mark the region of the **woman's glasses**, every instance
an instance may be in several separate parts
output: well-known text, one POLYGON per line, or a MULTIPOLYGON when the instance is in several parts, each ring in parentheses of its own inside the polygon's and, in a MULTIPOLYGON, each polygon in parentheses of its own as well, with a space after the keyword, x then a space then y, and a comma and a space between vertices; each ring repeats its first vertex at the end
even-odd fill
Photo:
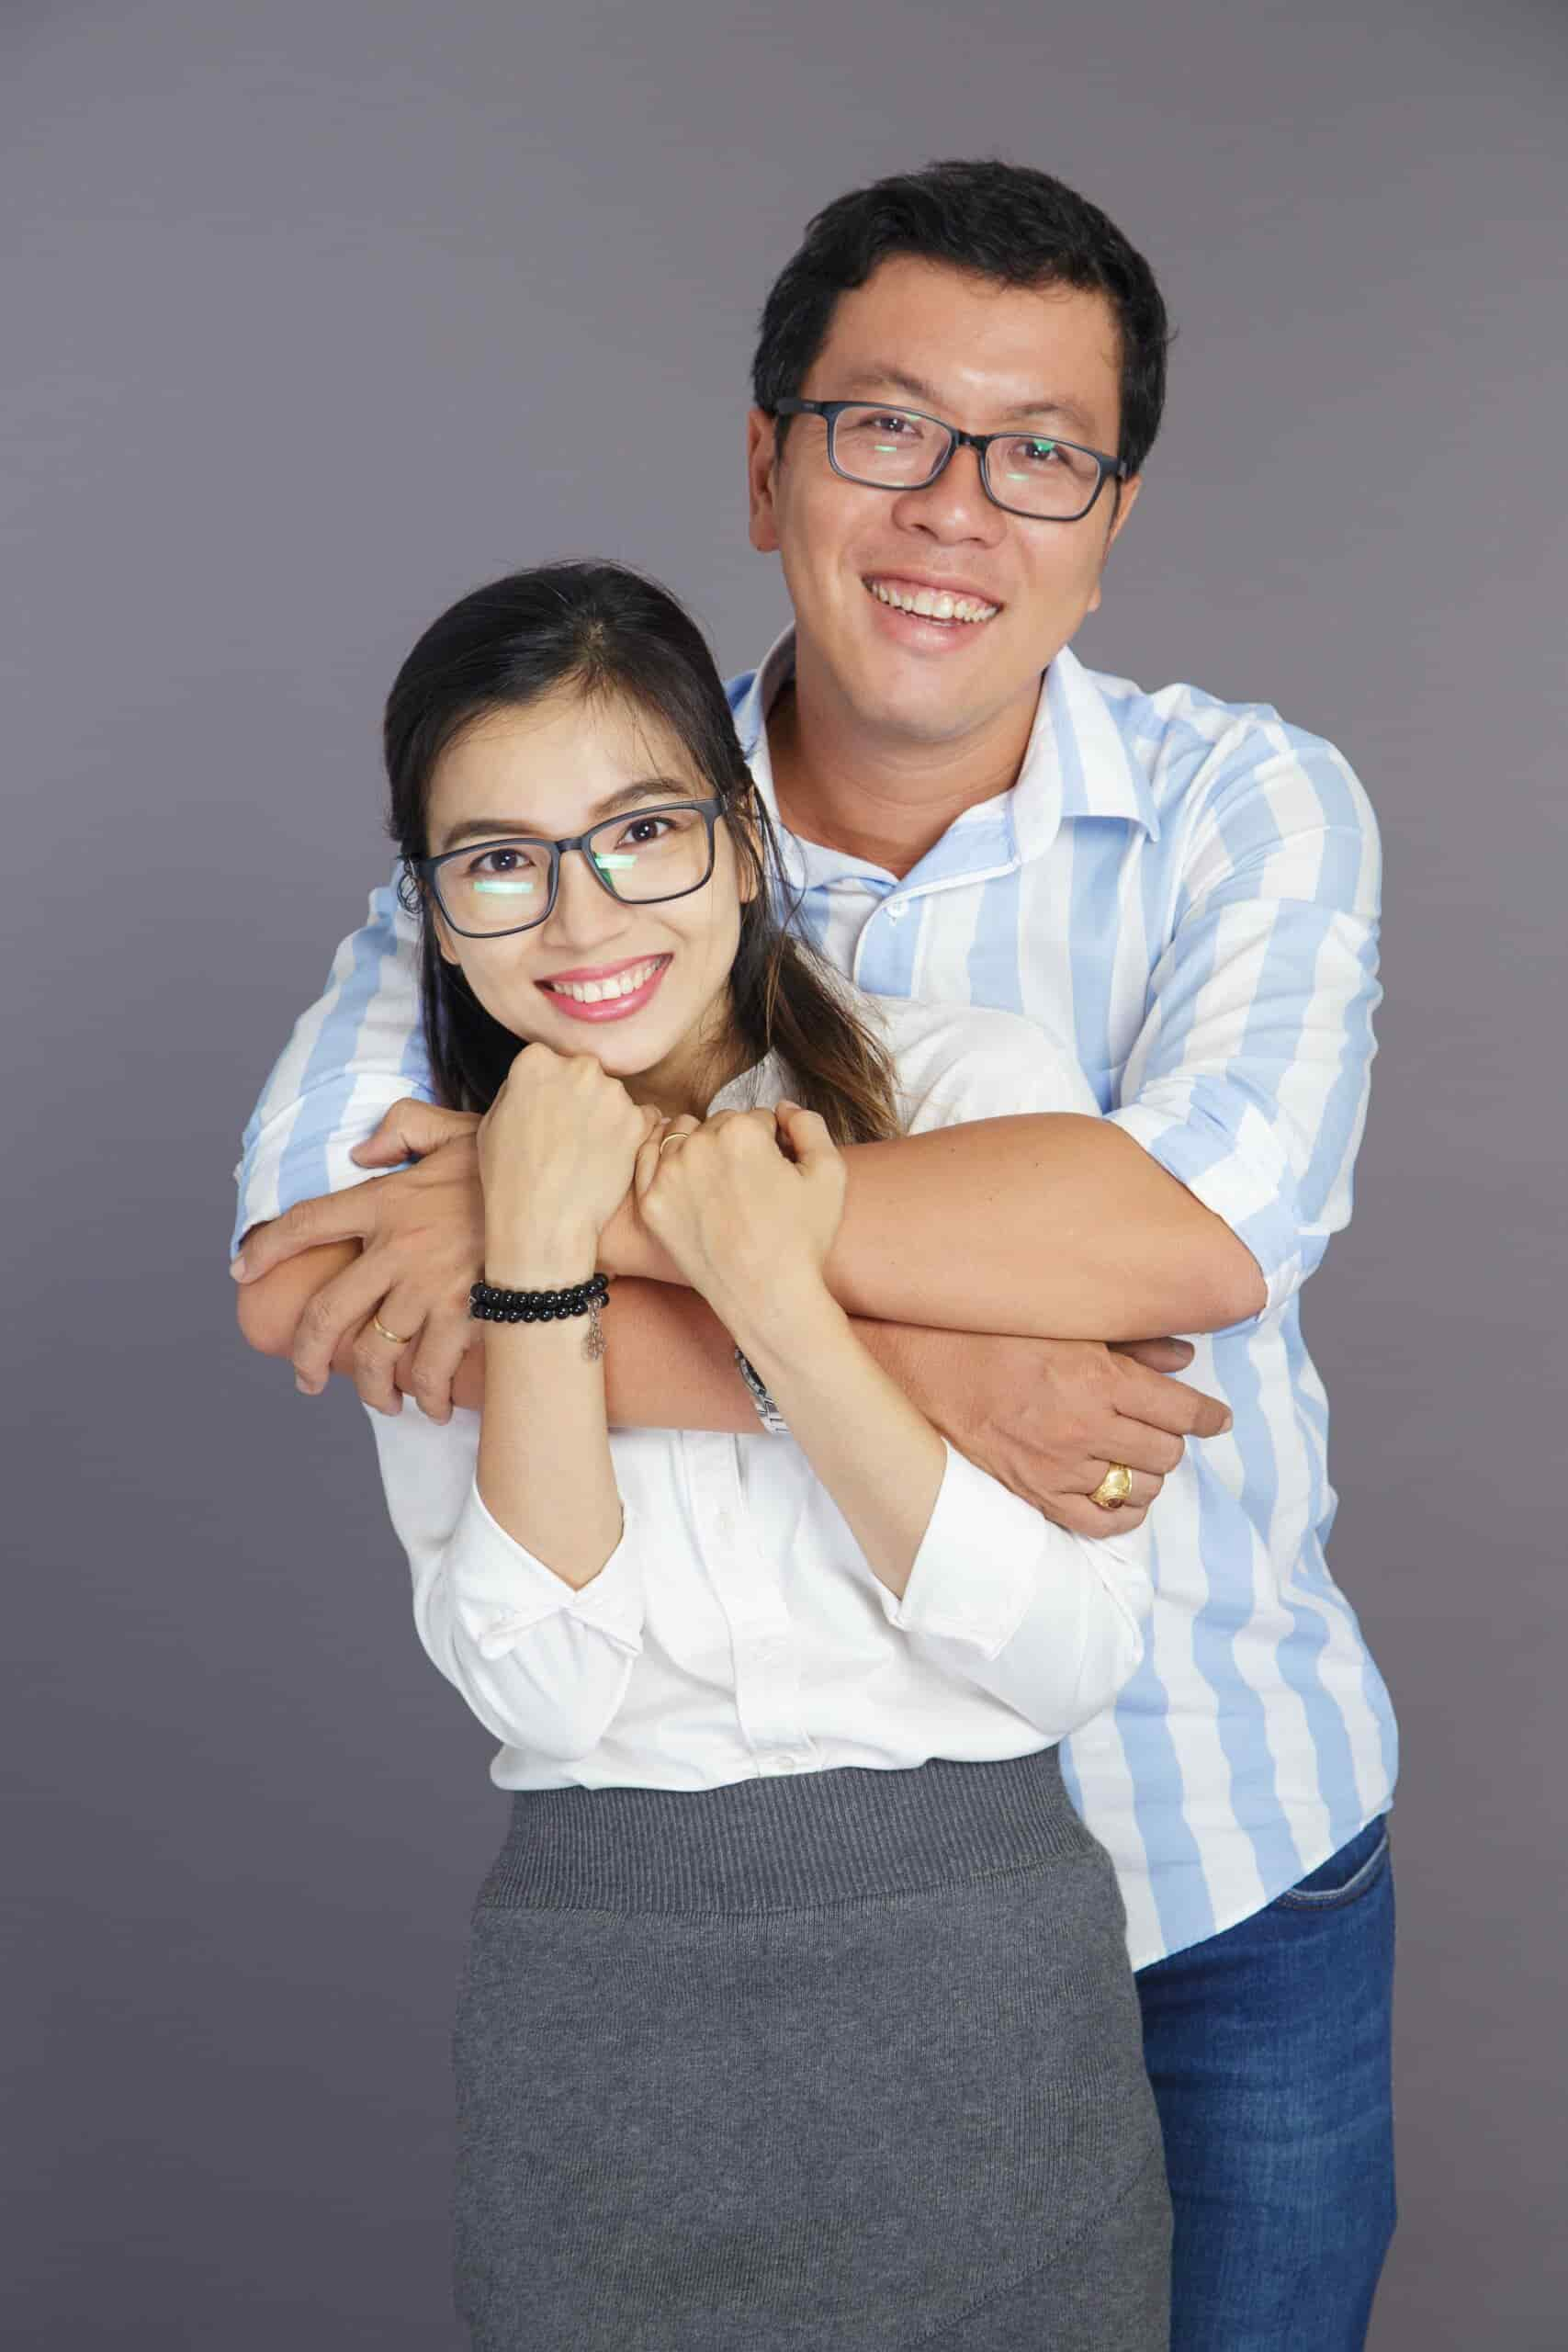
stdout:
POLYGON ((552 840, 508 836, 470 842, 435 857, 406 861, 407 873, 420 877, 430 888, 444 919, 455 933, 470 937, 499 937, 533 928, 547 919, 557 902, 562 854, 581 851, 597 882, 611 897, 627 903, 647 904, 679 899, 702 888, 711 876, 715 864, 714 826, 723 803, 712 797, 642 808, 602 821, 579 836, 552 840))

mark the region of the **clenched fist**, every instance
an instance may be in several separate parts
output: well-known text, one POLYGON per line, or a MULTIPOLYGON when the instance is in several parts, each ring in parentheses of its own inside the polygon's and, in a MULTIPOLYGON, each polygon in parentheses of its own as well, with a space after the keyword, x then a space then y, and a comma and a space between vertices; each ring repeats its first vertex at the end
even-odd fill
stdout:
POLYGON ((600 1234, 628 1190, 638 1148, 663 1124, 655 1110, 638 1108, 623 1085, 590 1056, 563 1056, 539 1042, 523 1047, 478 1130, 478 1153, 485 1203, 486 1271, 489 1281, 517 1287, 555 1287, 581 1280, 593 1269, 600 1234))
POLYGON ((637 1156, 634 1183, 642 1218, 690 1285, 704 1296, 728 1328, 784 1313, 826 1295, 823 1271, 841 1217, 846 1179, 844 1161, 819 1116, 784 1101, 773 1109, 721 1113, 703 1124, 684 1115, 645 1142, 637 1156))

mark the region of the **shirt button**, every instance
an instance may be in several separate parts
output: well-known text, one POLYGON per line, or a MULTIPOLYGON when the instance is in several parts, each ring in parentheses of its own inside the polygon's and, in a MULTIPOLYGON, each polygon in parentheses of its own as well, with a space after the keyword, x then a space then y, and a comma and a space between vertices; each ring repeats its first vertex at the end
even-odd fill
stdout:
POLYGON ((908 911, 908 901, 897 900, 887 904, 886 910, 890 922, 897 922, 903 920, 908 911))

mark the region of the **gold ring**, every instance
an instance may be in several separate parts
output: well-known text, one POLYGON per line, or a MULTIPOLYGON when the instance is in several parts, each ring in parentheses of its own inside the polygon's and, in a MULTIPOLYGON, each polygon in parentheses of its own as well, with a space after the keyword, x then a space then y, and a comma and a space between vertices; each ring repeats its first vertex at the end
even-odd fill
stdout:
POLYGON ((1131 1499, 1133 1484, 1131 1469, 1125 1464, 1113 1464, 1109 1466, 1106 1476, 1088 1498, 1098 1506, 1108 1510, 1118 1509, 1131 1499))
POLYGON ((664 1136, 659 1144, 657 1156, 661 1157, 664 1150, 671 1144, 688 1139, 690 1130, 680 1130, 664 1136))
POLYGON ((402 1337, 387 1329, 376 1314, 372 1318, 374 1327, 383 1339, 400 1349, 410 1344, 413 1335, 402 1337))

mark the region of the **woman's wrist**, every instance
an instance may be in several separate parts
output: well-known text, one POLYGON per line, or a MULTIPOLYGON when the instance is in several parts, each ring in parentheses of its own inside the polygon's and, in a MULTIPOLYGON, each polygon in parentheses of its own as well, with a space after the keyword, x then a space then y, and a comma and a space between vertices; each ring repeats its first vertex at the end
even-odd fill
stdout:
POLYGON ((597 1269, 598 1230, 581 1222, 547 1226, 532 1219, 525 1223, 487 1222, 482 1280, 493 1285, 520 1290, 545 1290, 569 1287, 586 1281, 597 1269))
POLYGON ((777 1378, 787 1384, 793 1374, 809 1366, 819 1366, 831 1351, 856 1344, 850 1320, 823 1283, 802 1283, 783 1300, 775 1297, 765 1303, 708 1301, 735 1341, 770 1390, 777 1378))

